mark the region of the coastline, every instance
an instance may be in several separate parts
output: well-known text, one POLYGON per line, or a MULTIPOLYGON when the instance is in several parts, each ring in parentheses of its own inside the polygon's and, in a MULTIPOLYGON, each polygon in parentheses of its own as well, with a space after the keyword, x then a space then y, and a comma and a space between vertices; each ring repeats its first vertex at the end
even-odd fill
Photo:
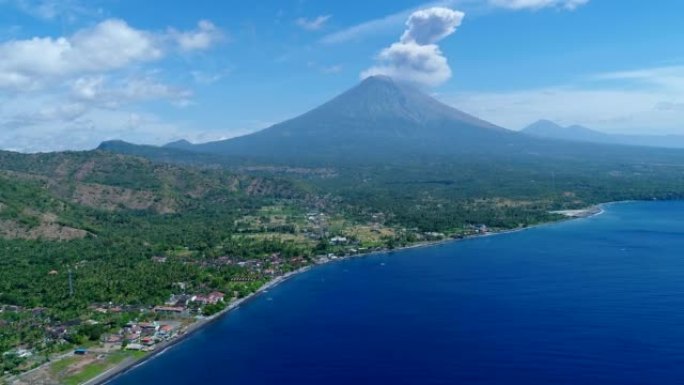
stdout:
POLYGON ((571 219, 576 219, 585 218, 593 216, 602 214, 604 211, 603 206, 611 203, 605 203, 607 204, 602 204, 582 209, 572 210, 562 210, 552 211, 549 213, 561 215, 571 219))
POLYGON ((115 378, 161 355, 169 349, 181 343, 205 327, 219 320, 243 304, 255 298, 259 295, 295 276, 308 271, 317 266, 346 260, 354 258, 362 258, 380 254, 435 246, 499 235, 515 233, 570 220, 585 219, 605 213, 604 206, 620 202, 608 202, 577 210, 566 210, 576 215, 570 215, 559 212, 551 212, 565 216, 565 219, 547 222, 521 228, 509 229, 471 235, 460 238, 452 238, 436 241, 427 241, 392 249, 386 249, 323 260, 273 278, 267 282, 254 292, 244 297, 229 303, 226 308, 211 316, 199 320, 190 325, 184 333, 176 338, 159 344, 156 349, 140 359, 120 363, 95 377, 80 385, 105 385, 115 378))
POLYGON ((260 294, 296 275, 309 270, 316 264, 306 266, 271 279, 254 292, 242 298, 240 298, 229 303, 226 308, 208 317, 199 320, 189 325, 183 334, 171 340, 158 344, 156 349, 138 360, 123 362, 113 367, 80 385, 102 385, 106 384, 113 379, 161 355, 169 349, 181 343, 205 327, 217 321, 246 302, 253 299, 260 294))

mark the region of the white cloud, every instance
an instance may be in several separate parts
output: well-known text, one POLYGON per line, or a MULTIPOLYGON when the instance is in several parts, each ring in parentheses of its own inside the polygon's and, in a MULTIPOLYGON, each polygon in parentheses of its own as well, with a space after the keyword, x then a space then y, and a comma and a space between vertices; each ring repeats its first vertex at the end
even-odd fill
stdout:
POLYGON ((437 86, 448 80, 453 75, 447 61, 436 43, 455 32, 456 28, 461 24, 464 13, 441 7, 435 7, 427 9, 419 10, 410 15, 406 23, 406 28, 399 42, 393 43, 390 47, 383 49, 377 57, 378 64, 361 73, 362 78, 374 75, 386 75, 399 80, 425 86, 437 86))
POLYGON ((172 30, 160 32, 142 30, 131 27, 123 20, 109 19, 68 36, 56 37, 36 37, 29 39, 0 41, 0 148, 11 148, 26 151, 35 151, 94 148, 100 141, 111 138, 122 138, 141 142, 160 143, 181 133, 176 124, 172 125, 144 112, 143 102, 163 100, 180 107, 191 104, 192 91, 186 88, 165 84, 160 78, 163 72, 153 68, 170 54, 210 48, 220 36, 220 30, 209 21, 201 21, 195 30, 183 32, 172 30), (132 114, 146 119, 131 119, 132 114), (131 122, 137 122, 133 131, 131 122))
POLYGON ((565 125, 579 124, 607 132, 626 133, 684 134, 684 66, 673 66, 600 74, 587 77, 585 81, 572 85, 559 85, 542 88, 504 92, 478 92, 456 93, 446 99, 450 104, 505 127, 516 129, 542 118, 550 119, 565 125))
POLYGON ((415 43, 419 45, 424 45, 433 44, 454 33, 456 29, 461 23, 464 16, 464 13, 441 7, 434 7, 427 9, 419 10, 411 14, 406 22, 407 28, 401 38, 401 43, 415 43))
POLYGON ((224 37, 222 33, 212 22, 205 20, 203 20, 198 23, 197 29, 190 31, 182 32, 171 30, 170 34, 176 41, 181 50, 186 51, 206 50, 224 37))
POLYGON ((151 100, 166 100, 175 105, 183 106, 188 104, 192 96, 192 92, 186 89, 171 86, 162 83, 150 76, 141 76, 112 80, 104 76, 81 77, 73 81, 71 85, 71 95, 75 100, 109 108, 117 108, 123 105, 136 102, 151 100))
POLYGON ((167 34, 162 34, 136 29, 119 19, 108 19, 91 28, 83 29, 68 37, 36 37, 25 40, 10 40, 0 44, 0 89, 33 90, 45 84, 71 76, 80 76, 91 73, 102 73, 129 67, 136 64, 156 61, 163 58, 170 48, 168 44, 169 39, 183 51, 201 50, 211 47, 221 36, 220 30, 209 21, 200 21, 196 30, 184 32, 172 30, 167 34))
POLYGON ((190 123, 179 120, 169 122, 154 114, 146 112, 139 102, 163 99, 175 105, 186 105, 192 96, 189 90, 169 86, 156 81, 153 74, 120 79, 114 76, 94 76, 79 78, 68 84, 68 91, 56 90, 16 94, 11 97, 0 98, 0 148, 26 152, 73 150, 85 150, 94 148, 103 140, 120 139, 137 143, 163 144, 175 138, 185 137, 189 139, 218 138, 219 134, 207 129, 190 128, 190 123))
POLYGON ((517 10, 530 9, 534 10, 551 7, 569 10, 574 10, 579 7, 588 3, 590 0, 489 0, 490 5, 513 10, 517 10))
POLYGON ((66 71, 97 71, 121 68, 133 63, 160 59, 163 55, 163 48, 159 43, 154 35, 148 32, 131 28, 124 20, 110 19, 102 22, 91 29, 79 31, 69 40, 63 38, 56 40, 67 45, 66 51, 57 50, 53 59, 66 71))
POLYGON ((295 20, 295 24, 301 28, 308 31, 315 31, 319 30, 324 27, 327 22, 331 17, 331 15, 322 15, 312 19, 303 18, 299 18, 295 20))
POLYGON ((95 148, 103 140, 120 139, 141 143, 163 144, 170 138, 178 137, 189 131, 186 122, 178 121, 170 123, 153 114, 140 111, 132 105, 115 108, 73 100, 64 100, 60 94, 42 94, 36 95, 20 95, 15 98, 3 100, 0 104, 0 148, 26 152, 73 150, 85 150, 95 148))
POLYGON ((33 126, 48 123, 67 123, 75 121, 87 112, 86 106, 82 104, 74 102, 67 102, 69 103, 59 104, 54 103, 49 105, 44 105, 32 111, 22 110, 16 112, 11 115, 5 117, 2 126, 6 129, 26 129, 33 126))
POLYGON ((134 63, 159 59, 164 53, 151 34, 131 28, 124 21, 113 19, 103 22, 90 29, 82 30, 70 37, 53 38, 49 37, 41 38, 37 37, 26 40, 13 40, 0 44, 0 55, 3 59, 0 63, 0 88, 32 89, 52 80, 81 73, 104 72, 122 68, 134 63))
POLYGON ((445 82, 451 77, 452 73, 446 58, 442 54, 438 46, 433 44, 425 45, 419 45, 415 43, 394 43, 391 47, 386 48, 379 54, 377 60, 382 64, 374 66, 367 70, 362 72, 361 78, 377 75, 386 75, 398 80, 431 87, 437 86, 445 82))
POLYGON ((79 99, 86 100, 94 100, 102 93, 104 81, 105 81, 104 76, 92 76, 90 77, 82 77, 75 80, 71 86, 72 92, 74 96, 79 99))
POLYGON ((390 14, 380 18, 367 21, 324 36, 320 41, 322 44, 336 44, 359 40, 365 37, 370 36, 377 35, 381 33, 390 32, 395 29, 400 27, 407 19, 411 14, 421 9, 435 7, 449 7, 460 1, 454 0, 442 0, 426 3, 421 6, 403 10, 394 14, 390 14))
POLYGON ((179 106, 185 106, 189 104, 192 96, 192 92, 186 89, 171 86, 159 82, 150 77, 141 77, 128 80, 120 90, 115 90, 114 95, 119 100, 139 101, 150 100, 169 100, 179 106))

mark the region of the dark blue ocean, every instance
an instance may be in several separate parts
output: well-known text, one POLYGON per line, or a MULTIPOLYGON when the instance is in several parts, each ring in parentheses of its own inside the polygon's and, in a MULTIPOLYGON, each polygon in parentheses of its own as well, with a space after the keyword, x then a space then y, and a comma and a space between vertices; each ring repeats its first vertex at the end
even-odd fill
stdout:
POLYGON ((608 205, 603 215, 528 230, 425 248, 388 253, 321 266, 296 277, 262 295, 158 357, 112 381, 116 385, 167 384, 314 384, 684 384, 684 202, 652 202, 608 205))

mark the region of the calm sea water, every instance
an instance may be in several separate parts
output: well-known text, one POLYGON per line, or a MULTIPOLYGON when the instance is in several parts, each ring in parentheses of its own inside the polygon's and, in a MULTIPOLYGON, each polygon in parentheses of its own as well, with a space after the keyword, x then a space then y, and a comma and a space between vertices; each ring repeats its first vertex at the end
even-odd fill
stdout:
POLYGON ((601 384, 684 384, 684 202, 613 204, 600 216, 525 231, 433 247, 391 253, 326 265, 299 276, 266 293, 153 360, 111 382, 117 385, 162 384, 601 384))

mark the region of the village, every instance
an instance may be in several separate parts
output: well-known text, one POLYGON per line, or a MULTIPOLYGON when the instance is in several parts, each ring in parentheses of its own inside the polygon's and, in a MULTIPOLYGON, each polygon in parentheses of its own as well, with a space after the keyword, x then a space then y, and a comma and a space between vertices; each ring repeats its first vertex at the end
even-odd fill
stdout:
MULTIPOLYGON (((216 290, 192 292, 188 282, 173 282, 174 291, 164 302, 144 306, 110 303, 98 303, 89 305, 87 318, 82 317, 66 322, 54 322, 43 308, 26 309, 16 306, 0 306, 0 314, 16 314, 18 319, 24 317, 39 333, 42 328, 44 335, 43 350, 28 346, 20 346, 2 353, 5 360, 16 360, 16 371, 3 373, 7 384, 25 384, 80 383, 116 370, 124 364, 135 362, 178 341, 224 312, 235 307, 264 285, 277 283, 291 274, 312 265, 326 263, 353 256, 390 249, 395 246, 377 240, 391 237, 399 240, 396 247, 425 242, 437 242, 453 238, 457 239, 489 232, 485 225, 469 225, 457 234, 447 235, 435 232, 420 232, 415 229, 395 229, 391 232, 385 227, 378 224, 359 228, 347 233, 329 232, 329 218, 319 213, 310 213, 305 217, 311 228, 302 234, 312 240, 325 239, 324 246, 316 257, 292 256, 286 257, 277 252, 263 257, 247 259, 225 255, 210 259, 182 260, 184 264, 193 265, 203 269, 232 269, 229 292, 216 290)), ((163 254, 149 258, 152 264, 178 263, 178 260, 163 254)), ((4 316, 0 321, 0 326, 9 324, 4 316)))
MULTIPOLYGON (((92 377, 93 371, 104 372, 126 360, 138 360, 151 352, 173 343, 176 339, 181 338, 212 317, 205 315, 205 309, 215 313, 225 308, 225 294, 220 292, 212 292, 207 294, 179 295, 172 295, 166 303, 155 306, 151 309, 139 309, 127 306, 109 305, 93 306, 91 310, 97 314, 108 315, 113 317, 138 315, 136 319, 128 321, 117 329, 93 319, 47 326, 45 332, 45 344, 59 347, 54 354, 42 354, 28 347, 19 347, 3 353, 4 357, 12 356, 22 360, 29 369, 32 365, 36 370, 29 370, 19 378, 9 378, 7 383, 51 383, 55 380, 66 383, 80 383, 82 378, 92 377), (89 338, 80 341, 75 337, 83 333, 87 334, 89 338), (90 338, 99 336, 94 342, 90 338)), ((19 309, 3 309, 3 311, 10 311, 19 309)))
MULTIPOLYGON (((0 306, 0 314, 7 318, 25 319, 35 331, 44 334, 42 349, 22 345, 2 353, 4 360, 15 360, 18 364, 15 373, 6 372, 0 379, 0 384, 21 384, 82 383, 84 379, 96 377, 126 362, 134 362, 181 339, 230 308, 236 306, 259 288, 270 282, 318 261, 303 257, 284 257, 279 253, 273 253, 268 257, 248 259, 225 256, 210 260, 183 262, 198 265, 202 268, 233 268, 236 273, 231 276, 230 285, 234 290, 228 293, 217 291, 188 293, 189 282, 177 282, 173 284, 177 292, 170 295, 165 302, 146 306, 106 303, 91 304, 88 308, 88 319, 79 318, 66 322, 55 322, 48 316, 48 309, 41 308, 27 309, 17 306, 0 306)), ((157 264, 173 263, 167 256, 153 256, 151 262, 157 264)), ((11 326, 10 322, 2 319, 0 326, 11 326)), ((339 244, 348 242, 340 237, 333 242, 339 244)))

